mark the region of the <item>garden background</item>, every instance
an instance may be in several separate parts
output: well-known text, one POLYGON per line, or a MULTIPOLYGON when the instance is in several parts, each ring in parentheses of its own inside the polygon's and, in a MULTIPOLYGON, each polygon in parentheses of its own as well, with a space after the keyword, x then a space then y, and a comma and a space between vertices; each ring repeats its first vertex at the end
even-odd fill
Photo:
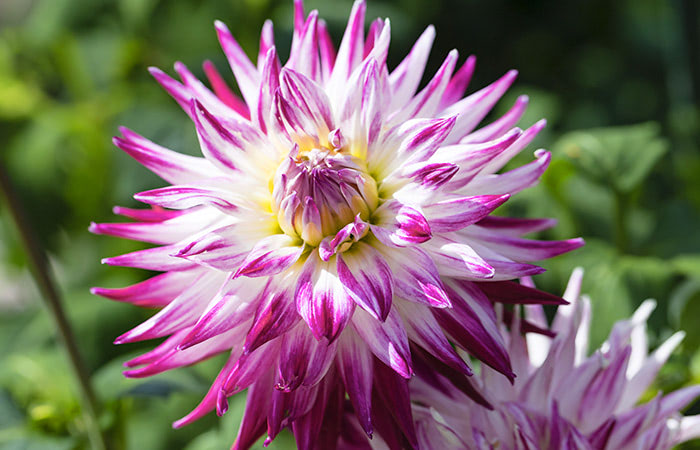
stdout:
MULTIPOLYGON (((515 67, 521 76, 493 114, 504 113, 521 93, 530 95, 530 106, 521 123, 524 128, 544 116, 550 125, 514 163, 528 162, 537 147, 553 150, 553 162, 539 185, 516 196, 501 209, 510 215, 557 218, 558 226, 542 235, 547 238, 585 237, 586 247, 543 263, 548 272, 535 278, 537 286, 560 295, 574 266, 585 268, 583 290, 593 301, 592 345, 600 345, 615 321, 628 316, 647 297, 659 300, 649 330, 652 348, 679 328, 688 335, 662 372, 654 388, 669 390, 700 381, 700 2, 693 0, 571 0, 559 2, 539 0, 370 0, 367 18, 390 17, 393 25, 389 65, 393 67, 429 23, 437 27, 437 38, 426 75, 431 76, 451 47, 479 58, 470 93, 515 67)), ((101 424, 116 449, 226 449, 235 437, 245 396, 236 396, 230 411, 220 420, 213 414, 179 431, 169 426, 197 404, 223 361, 219 359, 140 381, 122 378, 122 362, 154 345, 150 342, 114 347, 112 340, 153 313, 90 295, 89 286, 120 287, 146 278, 146 272, 100 265, 100 258, 143 248, 141 243, 88 234, 89 221, 112 221, 111 206, 138 206, 131 194, 164 185, 162 181, 112 146, 110 139, 122 124, 165 146, 196 155, 198 147, 193 125, 172 99, 147 75, 150 64, 170 72, 177 59, 202 76, 201 62, 208 58, 224 73, 229 73, 212 25, 215 18, 225 21, 249 55, 257 53, 258 34, 265 18, 272 18, 281 55, 289 51, 292 23, 292 0, 0 0, 0 164, 9 174, 42 246, 46 249, 81 350, 102 405, 101 424)), ((0 205, 0 449, 86 449, 85 425, 73 379, 53 326, 30 275, 18 236, 4 203, 0 205)), ((339 42, 352 1, 306 0, 307 11, 316 7, 339 42)), ((292 437, 283 434, 269 448, 292 448, 292 437)), ((700 402, 690 412, 700 414, 700 402)))

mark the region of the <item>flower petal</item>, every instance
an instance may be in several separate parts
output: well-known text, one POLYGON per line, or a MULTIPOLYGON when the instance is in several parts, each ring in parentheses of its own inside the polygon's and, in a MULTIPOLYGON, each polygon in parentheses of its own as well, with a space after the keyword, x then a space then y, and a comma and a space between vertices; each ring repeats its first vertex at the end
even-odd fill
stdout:
POLYGON ((293 391, 302 386, 312 386, 318 383, 326 373, 334 360, 337 348, 337 341, 331 342, 325 339, 318 340, 302 322, 292 330, 283 335, 280 352, 279 373, 279 380, 275 388, 288 392, 293 391))
POLYGON ((311 79, 300 73, 285 67, 281 70, 280 81, 280 89, 281 99, 277 103, 277 109, 281 115, 288 133, 303 149, 310 145, 312 149, 314 144, 305 142, 310 138, 315 140, 315 145, 328 146, 328 134, 335 128, 329 106, 330 102, 324 90, 311 79))
POLYGON ((225 275, 218 272, 204 272, 178 296, 159 312, 133 329, 115 339, 116 344, 133 342, 165 336, 193 325, 206 307, 209 301, 221 287, 225 280, 225 275))
POLYGON ((427 253, 417 247, 407 247, 399 250, 377 244, 377 248, 389 265, 393 274, 394 282, 394 293, 400 298, 438 308, 450 307, 450 301, 445 291, 438 271, 433 261, 427 253))
POLYGON ((355 311, 355 303, 338 276, 336 257, 333 257, 327 262, 320 259, 316 248, 308 257, 299 276, 295 294, 297 310, 308 325, 316 340, 324 337, 330 341, 334 341, 343 330, 355 311))
POLYGON ((389 200, 383 204, 374 212, 370 228, 372 232, 380 241, 386 245, 394 247, 399 247, 415 245, 425 242, 430 239, 432 235, 430 227, 428 222, 421 212, 396 200, 389 200))
POLYGON ((488 113, 507 90, 513 82, 517 76, 517 71, 511 70, 498 80, 479 91, 451 105, 440 113, 440 117, 448 117, 457 116, 457 120, 453 129, 449 137, 445 143, 448 144, 458 142, 475 128, 488 113))
POLYGON ((203 64, 203 69, 216 95, 219 99, 242 117, 246 119, 250 119, 250 113, 248 107, 242 99, 233 93, 220 74, 213 63, 207 59, 203 64))
POLYGON ((281 66, 275 47, 274 46, 269 49, 265 55, 260 72, 262 78, 259 89, 258 102, 256 113, 253 117, 257 125, 263 133, 267 132, 268 127, 271 122, 270 116, 273 108, 274 94, 279 87, 279 81, 281 66))
POLYGON ((353 5, 345 32, 344 33, 335 61, 332 73, 327 85, 327 90, 334 99, 346 88, 345 84, 354 70, 360 63, 363 57, 364 37, 364 23, 366 8, 365 0, 356 0, 353 5))
POLYGON ((423 89, 402 108, 394 111, 389 120, 393 122, 402 122, 409 118, 432 117, 438 108, 440 101, 453 73, 458 57, 458 52, 452 49, 434 76, 423 89))
POLYGON ((176 185, 143 192, 134 195, 135 199, 144 203, 168 208, 179 209, 186 209, 202 205, 210 205, 229 213, 237 209, 237 198, 230 192, 215 186, 193 185, 176 185))
POLYGON ((476 65, 476 58, 474 55, 470 55, 465 61, 464 63, 450 80, 448 85, 444 92, 440 101, 439 110, 442 110, 462 98, 471 79, 476 65))
POLYGON ((354 331, 349 330, 339 338, 337 364, 351 403, 361 425, 367 435, 371 438, 373 431, 371 416, 371 397, 373 382, 374 360, 371 353, 365 344, 354 331))
POLYGON ((187 238, 221 218, 221 214, 214 209, 201 209, 183 214, 161 221, 140 222, 132 223, 91 223, 89 231, 96 234, 108 235, 158 244, 173 244, 187 238))
POLYGON ((244 276, 249 277, 257 277, 273 275, 284 271, 296 262, 304 251, 305 245, 298 245, 298 240, 285 234, 276 234, 265 238, 258 241, 235 273, 234 277, 244 276))
POLYGON ((195 263, 173 256, 180 249, 174 245, 169 245, 137 251, 114 257, 106 258, 102 259, 102 263, 105 264, 126 267, 131 267, 157 271, 178 271, 192 269, 198 267, 195 263))
POLYGON ((219 335, 248 321, 265 289, 267 284, 258 280, 228 280, 226 284, 208 304, 206 308, 188 334, 177 347, 184 350, 219 335))
POLYGON ((407 379, 402 379, 396 372, 391 370, 386 366, 382 364, 375 364, 374 378, 377 392, 386 405, 391 405, 389 410, 413 448, 418 448, 418 443, 414 425, 407 379))
POLYGON ((431 313, 430 309, 426 306, 410 302, 398 301, 396 306, 404 320, 404 322, 409 339, 424 349, 440 361, 461 373, 468 376, 472 375, 472 371, 456 352, 447 339, 442 329, 431 313))
POLYGON ((352 317, 353 329, 368 346, 375 356, 401 376, 408 379, 412 376, 411 358, 407 335, 399 314, 392 308, 385 322, 380 322, 359 308, 352 317))
POLYGON ((292 47, 286 67, 294 70, 313 80, 318 80, 320 73, 317 30, 318 15, 318 11, 314 10, 308 16, 303 28, 300 33, 299 38, 292 47))
POLYGON ((216 21, 215 23, 218 39, 231 67, 241 92, 251 112, 255 111, 257 104, 257 92, 260 81, 259 73, 230 32, 227 26, 222 21, 216 21))
POLYGON ((393 292, 393 279, 391 269, 380 253, 371 246, 362 242, 356 242, 350 250, 339 254, 337 258, 337 271, 340 280, 351 295, 356 303, 363 308, 375 318, 382 321, 386 319, 392 304, 393 292))
POLYGON ((438 269, 441 276, 445 276, 454 277, 462 279, 491 279, 497 271, 487 262, 470 246, 442 235, 438 235, 422 246, 434 261, 438 269))
POLYGON ((112 288, 101 288, 97 287, 91 288, 91 293, 122 302, 127 302, 138 306, 151 308, 164 307, 180 294, 183 290, 193 282, 198 275, 198 271, 171 271, 158 275, 136 284, 127 287, 114 289, 112 288))
POLYGON ((424 213, 432 231, 437 232, 446 232, 459 230, 475 223, 487 216, 511 197, 508 193, 501 195, 481 195, 465 197, 452 198, 428 205, 424 207, 424 213))
POLYGON ((452 309, 436 309, 432 311, 439 323, 457 344, 489 366, 502 373, 512 381, 515 376, 512 370, 506 349, 497 326, 493 309, 489 301, 480 290, 468 282, 459 282, 452 280, 446 286, 452 305, 452 309))
POLYGON ((389 110, 393 111, 403 107, 414 95, 422 78, 428 58, 435 36, 435 30, 431 24, 420 36, 407 56, 392 72, 389 77, 392 93, 389 110))
POLYGON ((178 153, 160 146, 124 127, 120 127, 120 131, 124 137, 113 137, 113 143, 151 171, 171 184, 186 184, 216 175, 218 171, 210 162, 203 158, 195 157, 178 153))
POLYGON ((285 276, 281 275, 270 279, 257 306, 251 326, 247 334, 243 348, 244 352, 252 352, 265 343, 285 333, 298 322, 299 318, 294 300, 294 281, 297 273, 293 271, 285 276))

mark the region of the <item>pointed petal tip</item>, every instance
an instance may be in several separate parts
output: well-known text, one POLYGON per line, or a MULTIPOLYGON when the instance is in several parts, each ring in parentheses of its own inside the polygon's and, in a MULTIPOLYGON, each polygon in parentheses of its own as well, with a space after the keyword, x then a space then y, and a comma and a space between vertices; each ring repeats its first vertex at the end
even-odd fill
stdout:
POLYGON ((229 30, 226 24, 222 21, 218 19, 217 18, 214 22, 214 25, 217 31, 220 31, 229 32, 229 30))
POLYGON ((538 132, 545 128, 547 125, 547 120, 543 118, 544 119, 541 119, 534 124, 532 126, 535 132, 538 132))
POLYGON ((159 80, 165 77, 165 78, 169 78, 169 77, 164 71, 157 67, 153 66, 149 66, 147 69, 150 74, 157 80, 159 80))
POLYGON ((173 63, 173 67, 175 71, 179 72, 180 70, 187 69, 186 65, 182 62, 178 60, 177 60, 173 63))
POLYGON ((579 237, 578 238, 574 238, 569 240, 568 241, 570 248, 569 252, 577 249, 585 245, 585 241, 583 238, 579 237))

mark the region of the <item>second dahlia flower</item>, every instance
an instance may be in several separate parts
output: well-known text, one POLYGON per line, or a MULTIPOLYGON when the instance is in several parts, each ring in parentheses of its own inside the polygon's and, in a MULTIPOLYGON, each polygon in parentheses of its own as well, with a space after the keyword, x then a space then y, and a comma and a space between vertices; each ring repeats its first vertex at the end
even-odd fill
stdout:
POLYGON ((290 427, 300 448, 330 448, 337 439, 346 397, 365 434, 371 436, 375 428, 397 430, 407 445, 417 446, 407 383, 417 364, 433 363, 467 383, 471 370, 452 345, 456 345, 512 380, 514 375, 504 342, 496 325, 493 302, 519 303, 560 302, 558 298, 506 281, 543 271, 531 263, 581 246, 581 239, 544 243, 519 236, 551 226, 551 221, 493 217, 489 214, 512 195, 534 184, 547 166, 551 154, 539 149, 532 163, 502 174, 497 172, 536 136, 544 121, 524 131, 515 127, 528 101, 523 97, 502 117, 483 128, 475 129, 515 79, 515 72, 462 99, 476 62, 472 56, 457 68, 458 52, 452 51, 422 91, 417 90, 435 33, 429 26, 403 61, 390 72, 386 63, 390 32, 390 21, 377 19, 364 34, 365 3, 357 0, 337 51, 316 11, 306 15, 297 0, 291 54, 283 66, 278 57, 270 21, 263 27, 257 64, 250 62, 223 23, 216 22, 218 36, 244 99, 236 97, 210 62, 203 65, 213 91, 197 80, 183 64, 175 64, 181 82, 156 69, 150 71, 193 120, 204 158, 179 155, 125 128, 114 144, 173 185, 140 193, 135 198, 154 207, 146 210, 115 208, 115 212, 137 222, 91 225, 92 232, 146 241, 160 246, 103 260, 107 263, 164 272, 146 281, 121 289, 94 288, 97 295, 162 310, 115 341, 125 343, 168 336, 155 350, 128 362, 127 377, 143 377, 193 363, 224 351, 231 355, 200 405, 174 426, 185 425, 214 409, 224 414, 229 396, 248 388, 248 403, 235 446, 245 448, 266 433, 270 441, 284 427, 290 427))
MULTIPOLYGON (((630 319, 617 322, 605 343, 591 354, 587 354, 591 314, 590 300, 579 295, 582 272, 579 268, 573 274, 564 297, 570 304, 559 307, 550 329, 557 336, 553 339, 540 335, 523 335, 519 315, 500 323, 517 378, 512 385, 488 367, 483 367, 475 384, 492 405, 491 410, 479 406, 439 375, 418 378, 411 383, 418 440, 428 448, 521 449, 642 450, 663 450, 700 436, 700 416, 683 416, 678 412, 700 395, 700 385, 689 386, 664 395, 660 392, 649 402, 640 404, 640 397, 648 390, 660 369, 683 338, 682 331, 673 335, 649 355, 646 334, 646 322, 656 303, 652 300, 645 300, 630 319)), ((549 328, 541 306, 525 306, 530 323, 543 328, 549 328)))

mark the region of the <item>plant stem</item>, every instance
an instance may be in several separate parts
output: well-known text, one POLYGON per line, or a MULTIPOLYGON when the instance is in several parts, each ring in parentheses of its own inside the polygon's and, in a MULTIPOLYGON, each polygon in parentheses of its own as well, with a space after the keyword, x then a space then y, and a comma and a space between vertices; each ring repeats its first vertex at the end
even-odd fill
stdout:
POLYGON ((12 187, 9 176, 0 162, 0 190, 17 229, 23 246, 27 254, 27 259, 29 267, 52 317, 65 349, 82 398, 82 407, 84 414, 88 436, 92 448, 98 450, 106 450, 108 447, 99 427, 97 415, 98 409, 98 403, 91 384, 90 379, 82 360, 73 331, 63 309, 59 292, 51 276, 46 256, 37 241, 20 203, 12 187))

